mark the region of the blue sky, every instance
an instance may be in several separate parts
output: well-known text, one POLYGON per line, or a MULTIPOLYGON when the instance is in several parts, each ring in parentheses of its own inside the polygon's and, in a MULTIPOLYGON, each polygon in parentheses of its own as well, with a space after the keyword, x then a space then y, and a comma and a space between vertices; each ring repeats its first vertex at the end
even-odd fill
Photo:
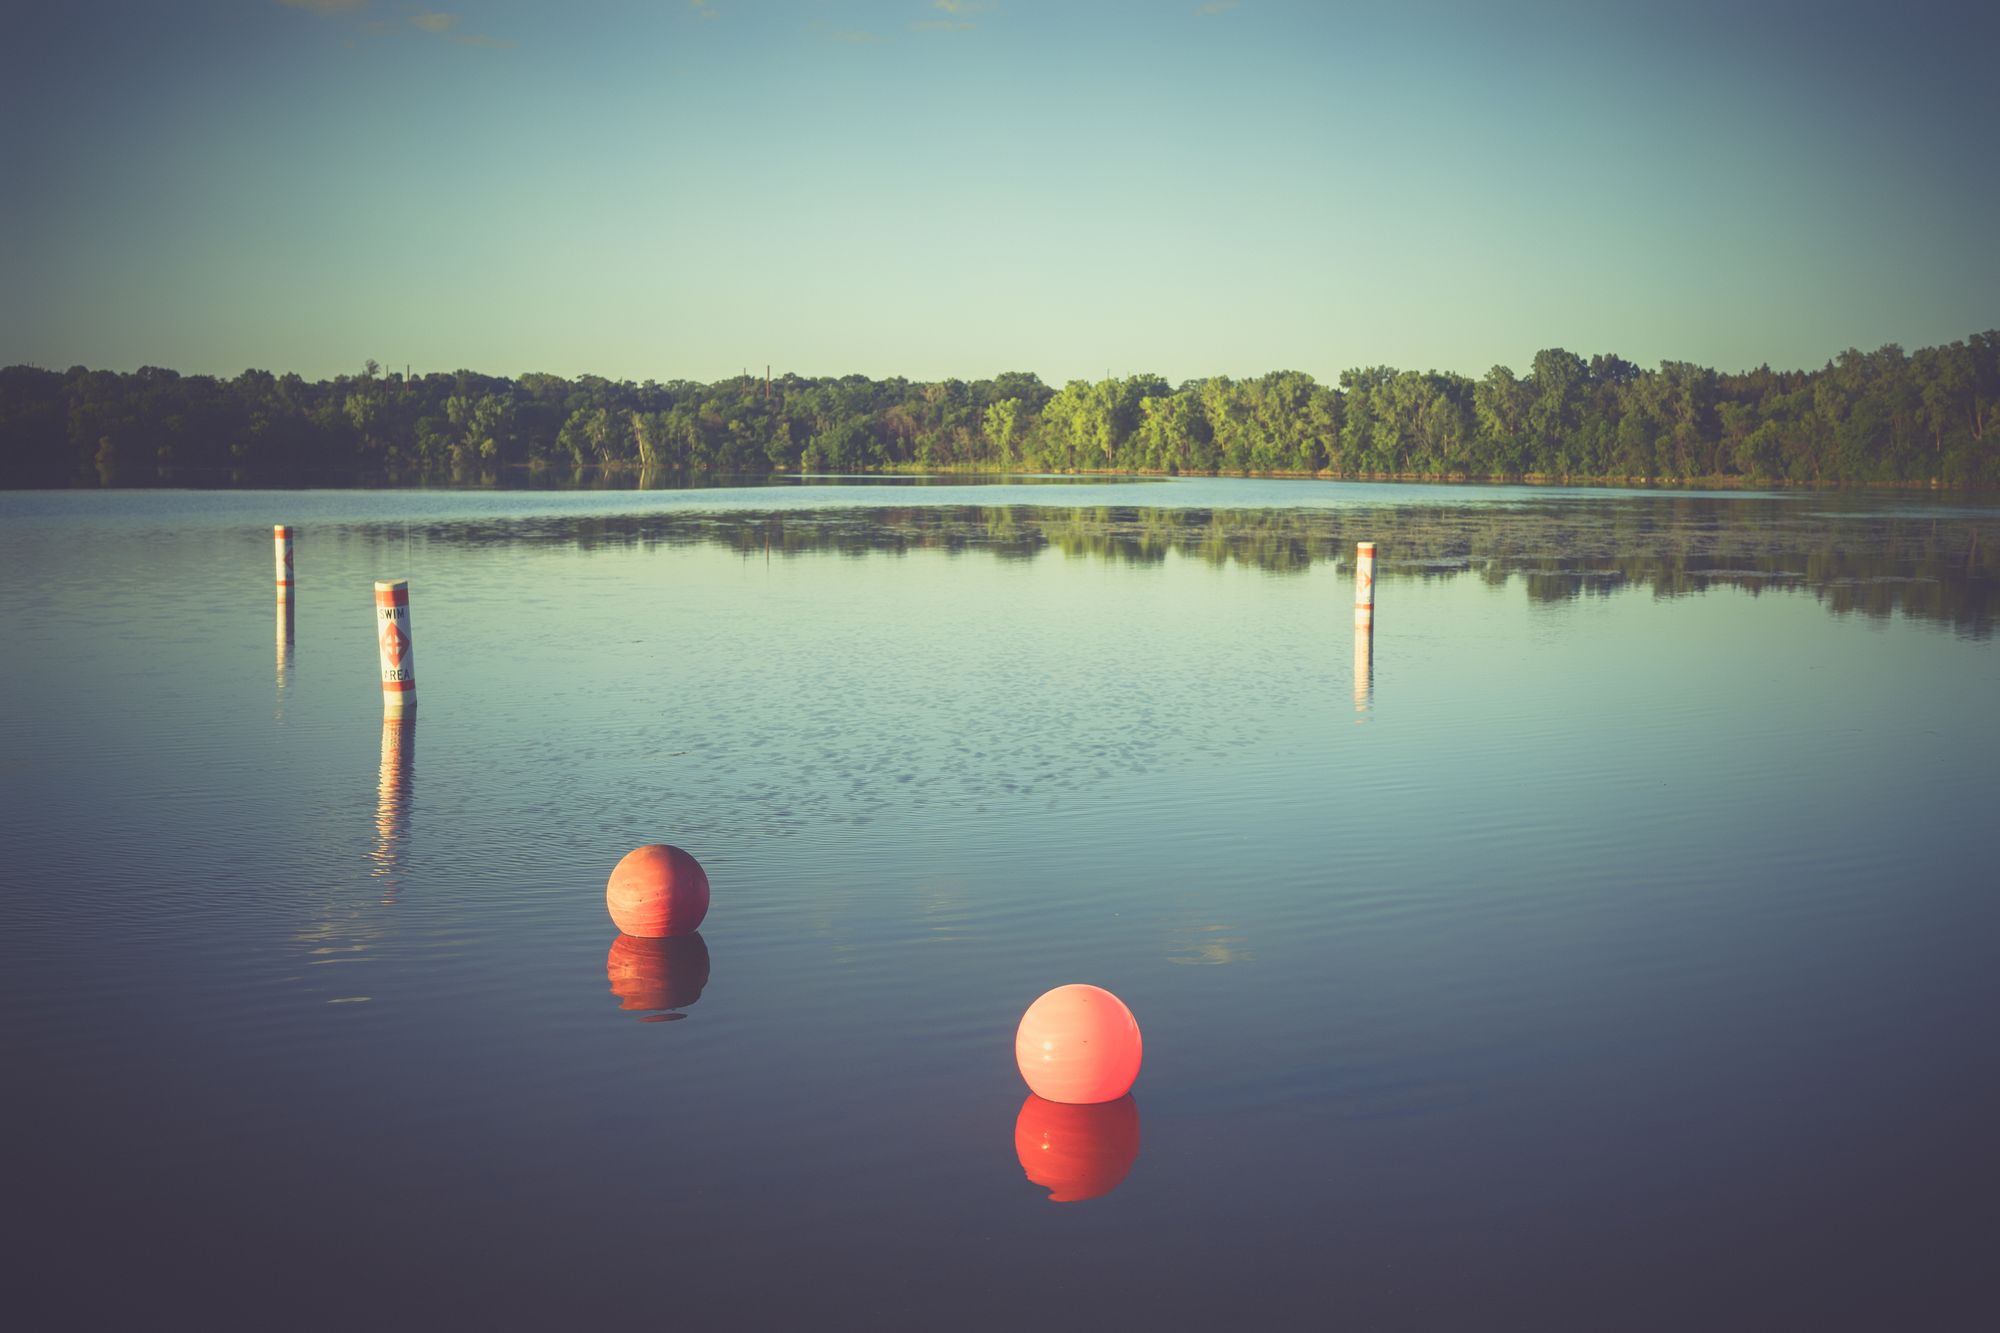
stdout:
POLYGON ((749 367, 926 379, 1032 369, 1051 381, 1151 370, 1172 379, 1298 368, 1326 380, 1365 363, 1479 373, 1549 347, 1740 368, 1817 366, 1847 346, 1928 345, 2000 325, 1999 5, 1806 4, 1117 3, 1088 0, 719 0, 563 5, 449 0, 449 12, 382 0, 191 0, 160 4, 8 3, 0 45, 6 195, 0 203, 0 363, 333 375, 372 357, 393 368, 711 380, 749 367))

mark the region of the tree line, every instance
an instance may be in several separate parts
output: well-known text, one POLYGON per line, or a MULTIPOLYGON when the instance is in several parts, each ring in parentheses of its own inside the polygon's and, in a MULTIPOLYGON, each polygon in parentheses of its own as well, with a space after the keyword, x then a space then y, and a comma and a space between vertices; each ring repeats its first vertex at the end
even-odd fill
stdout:
POLYGON ((1125 471, 1176 474, 1246 473, 1449 479, 2000 486, 2000 332, 1989 331, 1943 347, 1847 351, 1817 370, 1726 373, 1680 361, 1647 370, 1617 356, 1541 350, 1525 376, 1498 365, 1476 380, 1456 373, 1372 367, 1344 371, 1332 387, 1296 370, 1172 383, 1149 373, 1052 387, 1025 371, 975 381, 741 376, 710 383, 445 373, 393 374, 369 360, 359 373, 315 381, 253 369, 228 379, 148 367, 129 373, 16 365, 0 371, 0 486, 37 486, 322 480, 475 481, 512 469, 650 468, 677 474, 905 470, 1125 471))

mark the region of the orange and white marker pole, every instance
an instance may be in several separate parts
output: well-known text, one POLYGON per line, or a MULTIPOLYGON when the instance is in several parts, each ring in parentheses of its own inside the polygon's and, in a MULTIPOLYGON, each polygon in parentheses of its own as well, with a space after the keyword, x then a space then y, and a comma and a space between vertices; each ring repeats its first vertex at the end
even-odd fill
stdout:
POLYGON ((1372 542, 1357 543, 1355 597, 1355 627, 1372 629, 1372 620, 1374 605, 1374 571, 1376 544, 1372 542))
POLYGON ((286 525, 273 525, 276 566, 276 579, 277 593, 280 598, 289 598, 294 580, 293 529, 286 525))
POLYGON ((375 582, 376 621, 385 717, 395 717, 415 710, 413 645, 411 639, 408 588, 407 580, 375 582))

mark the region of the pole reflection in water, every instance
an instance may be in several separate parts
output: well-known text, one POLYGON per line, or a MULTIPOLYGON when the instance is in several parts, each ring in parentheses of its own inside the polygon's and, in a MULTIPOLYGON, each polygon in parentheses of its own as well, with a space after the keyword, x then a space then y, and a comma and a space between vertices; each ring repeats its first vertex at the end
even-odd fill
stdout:
POLYGON ((282 588, 276 602, 276 682, 280 704, 290 680, 295 634, 294 611, 292 600, 282 588))
POLYGON ((606 970, 611 992, 619 998, 621 1010, 642 1012, 641 1022, 671 1022, 687 1016, 679 1011, 697 1002, 710 978, 711 963, 707 947, 700 933, 660 938, 645 938, 619 934, 607 955, 606 970))
POLYGON ((1017 1116, 1015 1143, 1018 1159, 1029 1181, 1048 1190, 1051 1202, 1079 1202, 1111 1193, 1126 1179, 1140 1151, 1140 1120, 1134 1098, 1129 1093, 1114 1102, 1082 1105, 1052 1102, 1030 1093, 1017 1116))
POLYGON ((1354 702, 1356 713, 1367 713, 1371 708, 1373 676, 1372 627, 1357 625, 1355 632, 1354 671, 1354 702))
POLYGON ((375 825, 377 838, 371 857, 374 875, 384 881, 382 902, 393 902, 400 887, 401 861, 407 839, 413 782, 416 720, 413 713, 383 720, 375 825))

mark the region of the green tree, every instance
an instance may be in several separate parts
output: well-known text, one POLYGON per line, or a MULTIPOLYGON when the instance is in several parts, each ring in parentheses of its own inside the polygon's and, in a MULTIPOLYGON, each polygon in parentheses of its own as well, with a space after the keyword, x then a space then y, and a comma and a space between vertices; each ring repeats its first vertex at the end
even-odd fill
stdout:
POLYGON ((1023 441, 1025 412, 1023 401, 1018 398, 1007 398, 992 403, 986 408, 982 422, 985 439, 993 461, 1003 468, 1011 468, 1019 462, 1023 441))

